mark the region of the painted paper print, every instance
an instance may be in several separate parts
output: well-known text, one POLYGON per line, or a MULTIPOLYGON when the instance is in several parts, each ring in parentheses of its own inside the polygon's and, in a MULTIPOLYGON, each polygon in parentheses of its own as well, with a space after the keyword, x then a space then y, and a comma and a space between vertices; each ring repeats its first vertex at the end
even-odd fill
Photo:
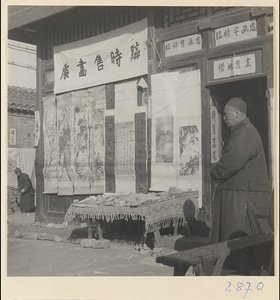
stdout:
POLYGON ((165 117, 157 118, 156 121, 156 163, 169 163, 173 162, 173 117, 171 116, 169 117, 165 117))
POLYGON ((94 193, 104 193, 104 161, 105 157, 104 152, 105 149, 104 144, 104 112, 92 109, 92 111, 96 117, 90 120, 91 123, 90 128, 90 178, 89 176, 91 192, 94 193))
POLYGON ((180 152, 179 163, 179 176, 195 175, 198 173, 199 169, 200 146, 200 133, 198 129, 197 125, 186 125, 188 126, 183 126, 179 128, 179 148, 180 152))
POLYGON ((88 122, 89 126, 89 165, 90 169, 89 176, 90 188, 90 192, 95 194, 100 193, 104 193, 105 185, 105 180, 104 165, 105 157, 104 128, 104 112, 106 103, 105 96, 105 85, 100 87, 96 87, 89 90, 90 99, 89 102, 89 118, 88 122))
POLYGON ((44 147, 44 167, 43 171, 44 177, 44 193, 56 193, 58 190, 58 182, 57 167, 59 163, 58 138, 57 140, 57 116, 55 100, 55 96, 53 95, 43 99, 43 105, 44 109, 43 122, 44 147))
POLYGON ((89 126, 88 122, 89 116, 89 96, 87 91, 79 91, 77 92, 73 92, 71 96, 72 103, 73 125, 73 134, 74 154, 73 158, 74 170, 75 170, 73 183, 74 187, 74 194, 88 194, 90 189, 89 176, 90 169, 89 164, 89 126))
POLYGON ((73 195, 73 182, 75 170, 74 167, 74 154, 73 131, 73 117, 71 101, 71 96, 69 93, 57 97, 57 118, 58 140, 59 157, 58 176, 58 195, 73 195))

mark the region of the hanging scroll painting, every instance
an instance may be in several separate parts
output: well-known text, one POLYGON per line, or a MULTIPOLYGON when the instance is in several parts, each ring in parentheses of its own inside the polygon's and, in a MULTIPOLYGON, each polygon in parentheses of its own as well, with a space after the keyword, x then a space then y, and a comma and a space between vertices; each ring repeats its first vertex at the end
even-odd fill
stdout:
POLYGON ((44 110, 43 119, 43 124, 44 146, 44 166, 43 170, 44 178, 44 193, 57 193, 58 189, 58 178, 57 169, 59 162, 58 142, 57 135, 57 115, 55 99, 55 95, 51 95, 43 98, 43 106, 44 110))
POLYGON ((90 189, 89 176, 90 171, 89 164, 89 124, 88 126, 89 118, 89 95, 87 90, 83 90, 77 91, 71 93, 72 108, 73 120, 73 128, 74 158, 74 168, 75 172, 73 173, 74 177, 73 183, 74 189, 74 194, 89 194, 90 189))
POLYGON ((198 124, 190 124, 183 126, 179 127, 179 148, 180 152, 179 161, 179 175, 182 176, 196 175, 199 171, 200 151, 200 136, 201 134, 198 128, 198 124))
POLYGON ((172 163, 173 161, 173 141, 174 137, 173 128, 173 118, 174 117, 170 116, 169 117, 165 117, 157 118, 156 121, 156 163, 172 163))
POLYGON ((104 132, 104 112, 106 103, 105 96, 105 85, 88 89, 89 97, 89 117, 88 121, 89 127, 89 171, 90 193, 95 194, 104 193, 105 189, 105 176, 104 169, 105 155, 104 132))
POLYGON ((73 119, 71 95, 70 92, 62 95, 57 96, 57 118, 58 140, 59 159, 58 174, 58 195, 73 195, 73 183, 75 171, 74 166, 74 154, 73 131, 73 119))

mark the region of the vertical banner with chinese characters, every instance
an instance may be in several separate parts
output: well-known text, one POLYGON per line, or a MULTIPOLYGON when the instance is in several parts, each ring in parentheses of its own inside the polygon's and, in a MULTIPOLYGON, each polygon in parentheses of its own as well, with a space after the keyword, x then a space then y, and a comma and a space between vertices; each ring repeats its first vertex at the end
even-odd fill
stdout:
POLYGON ((54 47, 54 60, 55 80, 54 93, 59 93, 98 85, 130 78, 143 75, 148 73, 147 62, 147 48, 146 44, 147 38, 147 18, 137 22, 110 32, 79 41, 54 47))
POLYGON ((115 165, 115 119, 114 115, 108 115, 110 116, 105 116, 105 133, 106 131, 105 138, 105 164, 104 168, 105 172, 105 192, 108 193, 115 193, 116 191, 115 165))
POLYGON ((221 117, 219 113, 218 112, 217 108, 214 104, 214 102, 211 98, 211 108, 210 112, 211 116, 210 115, 211 125, 211 163, 214 163, 218 161, 221 155, 221 142, 220 144, 221 138, 221 117))
POLYGON ((135 165, 136 187, 136 193, 144 193, 148 192, 148 187, 147 164, 147 112, 140 112, 135 114, 135 165))
POLYGON ((43 98, 43 107, 44 111, 43 116, 43 128, 44 150, 44 166, 43 170, 44 178, 44 193, 57 193, 58 189, 58 177, 57 170, 59 162, 59 154, 57 134, 57 110, 55 100, 55 95, 51 95, 43 98))
POLYGON ((253 38, 257 37, 257 24, 256 20, 252 20, 248 21, 232 25, 216 29, 214 33, 215 35, 215 42, 216 46, 218 46, 236 42, 253 38))

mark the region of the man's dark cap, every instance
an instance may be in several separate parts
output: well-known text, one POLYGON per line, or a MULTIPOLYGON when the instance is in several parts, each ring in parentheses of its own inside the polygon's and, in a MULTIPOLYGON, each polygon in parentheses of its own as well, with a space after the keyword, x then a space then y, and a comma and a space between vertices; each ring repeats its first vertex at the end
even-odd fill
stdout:
POLYGON ((227 105, 228 105, 246 114, 247 112, 247 106, 246 102, 239 98, 236 97, 231 99, 227 102, 226 106, 227 105))
POLYGON ((20 172, 21 174, 21 169, 17 167, 16 166, 14 173, 15 171, 15 175, 16 174, 20 172))

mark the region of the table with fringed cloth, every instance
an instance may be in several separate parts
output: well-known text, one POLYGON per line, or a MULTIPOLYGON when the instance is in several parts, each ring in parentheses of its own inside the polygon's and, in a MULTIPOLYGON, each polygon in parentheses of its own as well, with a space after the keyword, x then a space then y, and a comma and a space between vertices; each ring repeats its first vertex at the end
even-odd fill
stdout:
POLYGON ((92 220, 98 223, 98 220, 104 220, 109 222, 122 219, 126 220, 130 219, 135 220, 144 221, 145 225, 144 235, 143 237, 145 241, 147 233, 153 232, 157 240, 158 240, 159 229, 169 227, 172 223, 176 231, 178 226, 186 225, 190 221, 196 218, 198 211, 198 191, 192 191, 188 192, 183 192, 164 200, 156 200, 146 201, 140 205, 136 206, 116 205, 108 205, 100 204, 98 205, 94 202, 89 201, 77 203, 73 203, 69 208, 65 216, 65 222, 68 223, 73 220, 77 220, 81 222, 92 220))

